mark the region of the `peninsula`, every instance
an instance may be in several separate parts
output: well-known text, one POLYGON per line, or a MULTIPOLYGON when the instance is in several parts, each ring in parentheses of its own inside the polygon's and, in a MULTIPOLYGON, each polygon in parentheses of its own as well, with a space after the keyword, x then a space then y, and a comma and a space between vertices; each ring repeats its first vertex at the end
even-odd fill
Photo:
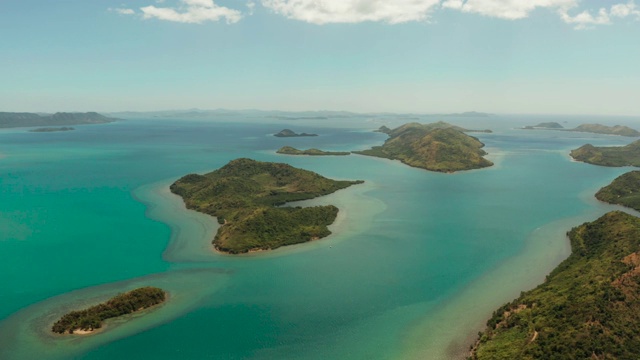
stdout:
POLYGON ((576 160, 596 165, 613 167, 630 166, 640 166, 640 139, 625 146, 617 147, 596 147, 590 144, 587 144, 570 152, 570 156, 576 160))
POLYGON ((613 204, 617 204, 631 208, 637 211, 640 211, 640 171, 631 171, 618 177, 610 184, 600 189, 595 196, 598 200, 613 204))
POLYGON ((95 112, 79 113, 67 113, 61 112, 53 114, 20 113, 4 112, 0 112, 0 128, 26 127, 45 126, 54 126, 92 124, 110 123, 118 119, 106 117, 95 112))
POLYGON ((296 133, 293 131, 289 129, 284 129, 279 132, 275 134, 274 135, 274 136, 279 137, 311 137, 318 136, 317 134, 299 133, 301 134, 296 133))
POLYGON ((483 157, 487 153, 481 148, 485 145, 474 137, 467 135, 459 128, 443 122, 429 124, 409 123, 386 132, 390 136, 382 146, 376 146, 371 149, 362 151, 354 151, 353 153, 364 155, 398 160, 410 166, 441 172, 451 172, 482 168, 494 165, 483 157))
POLYGON ((80 311, 73 311, 65 315, 52 325, 52 331, 56 333, 62 334, 66 333, 71 334, 75 333, 86 334, 98 329, 102 327, 102 322, 107 319, 117 317, 146 309, 161 303, 165 301, 166 293, 161 289, 153 287, 142 287, 116 296, 105 302, 80 311))
POLYGON ((498 360, 525 359, 640 359, 640 296, 640 219, 620 211, 615 211, 606 214, 594 222, 586 223, 571 230, 568 234, 571 242, 572 254, 548 275, 545 282, 532 290, 522 293, 520 297, 496 310, 472 350, 470 358, 475 360, 492 359, 498 360))
POLYGON ((28 131, 31 132, 60 132, 76 130, 72 127, 44 127, 42 128, 36 128, 28 131))
POLYGON ((313 148, 305 150, 300 150, 289 146, 285 146, 276 151, 276 152, 280 154, 293 155, 298 155, 321 156, 344 156, 352 154, 349 152, 337 152, 325 151, 313 148))
POLYGON ((221 225, 213 241, 214 248, 219 251, 232 254, 246 253, 252 251, 275 249, 282 246, 300 243, 322 238, 331 234, 327 226, 333 223, 338 213, 338 208, 332 205, 308 207, 293 207, 281 206, 288 202, 311 199, 331 193, 364 181, 338 181, 325 178, 314 172, 295 168, 287 164, 279 163, 261 162, 245 158, 232 161, 219 169, 204 175, 190 174, 183 177, 170 186, 172 192, 182 197, 187 207, 216 217, 221 225))

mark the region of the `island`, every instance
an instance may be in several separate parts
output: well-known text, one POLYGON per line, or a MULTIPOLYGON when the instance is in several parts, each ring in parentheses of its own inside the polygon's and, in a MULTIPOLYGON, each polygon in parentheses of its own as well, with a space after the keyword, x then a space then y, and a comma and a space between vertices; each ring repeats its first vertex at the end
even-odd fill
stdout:
POLYGON ((570 156, 576 160, 596 165, 613 167, 630 166, 640 166, 640 139, 625 146, 607 147, 596 147, 590 144, 587 144, 570 152, 570 156))
POLYGON ((613 204, 617 204, 631 208, 637 211, 640 211, 640 171, 632 171, 615 178, 612 183, 600 189, 595 195, 598 200, 613 204))
POLYGON ((543 122, 533 126, 526 126, 522 128, 525 129, 530 130, 539 129, 556 129, 554 130, 560 129, 564 129, 564 127, 560 124, 556 122, 543 122))
POLYGON ((500 360, 525 359, 640 359, 640 261, 640 219, 620 211, 615 211, 606 214, 597 220, 574 228, 568 234, 571 242, 572 254, 548 275, 545 282, 532 290, 524 292, 516 299, 496 310, 471 351, 470 359, 479 360, 487 359, 500 360))
POLYGON ((350 152, 337 152, 325 151, 313 148, 305 150, 300 150, 289 146, 285 146, 276 151, 276 152, 280 154, 293 155, 298 155, 321 156, 343 156, 350 155, 350 152))
POLYGON ((544 122, 534 126, 526 126, 522 129, 531 130, 556 130, 560 131, 583 132, 599 134, 635 137, 640 136, 640 132, 634 129, 622 125, 609 126, 598 124, 583 124, 571 129, 565 129, 563 126, 556 122, 544 122))
POLYGON ((296 133, 293 131, 289 129, 284 129, 279 132, 275 134, 274 135, 274 136, 279 137, 311 137, 318 136, 317 134, 299 133, 301 134, 296 133))
POLYGON ((453 172, 463 170, 477 169, 492 166, 492 162, 482 157, 487 153, 481 148, 485 145, 474 137, 467 135, 459 128, 443 122, 438 122, 430 124, 408 123, 387 132, 389 137, 382 146, 376 146, 371 149, 362 151, 353 151, 353 153, 390 159, 397 160, 410 166, 438 172, 453 172))
POLYGON ((45 127, 43 128, 38 128, 30 130, 28 131, 31 132, 60 132, 76 130, 72 127, 45 127))
POLYGON ((311 171, 295 168, 287 164, 281 163, 262 162, 245 158, 241 158, 232 161, 219 169, 204 175, 190 174, 181 178, 169 187, 172 192, 182 197, 187 208, 215 216, 221 225, 213 241, 214 248, 220 252, 235 254, 274 249, 283 246, 306 242, 322 238, 332 234, 327 226, 334 222, 338 213, 338 208, 332 205, 307 207, 282 206, 289 202, 310 199, 332 193, 363 181, 331 180, 311 171))
POLYGON ((164 302, 166 298, 166 294, 164 290, 154 287, 142 287, 116 296, 105 302, 88 308, 83 310, 70 312, 54 323, 51 330, 56 333, 63 334, 88 334, 102 327, 102 321, 113 318, 147 309, 164 302))
POLYGON ((119 119, 107 117, 94 112, 78 113, 69 113, 61 112, 53 114, 20 113, 4 112, 0 112, 0 128, 26 127, 45 126, 54 126, 92 124, 100 124, 113 122, 119 119))

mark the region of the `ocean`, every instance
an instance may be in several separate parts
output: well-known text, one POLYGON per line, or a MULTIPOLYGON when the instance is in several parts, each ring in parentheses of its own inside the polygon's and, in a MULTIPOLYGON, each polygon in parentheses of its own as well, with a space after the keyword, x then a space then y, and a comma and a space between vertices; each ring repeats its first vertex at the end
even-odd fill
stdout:
POLYGON ((22 129, 0 129, 0 359, 141 359, 461 359, 494 309, 540 283, 571 252, 565 234, 571 228, 619 207, 598 202, 592 194, 630 168, 605 168, 572 161, 567 153, 582 145, 626 145, 634 138, 555 131, 526 131, 518 128, 544 121, 559 121, 566 127, 595 122, 634 125, 635 119, 552 116, 493 116, 485 118, 417 116, 409 119, 393 115, 350 115, 322 118, 276 118, 254 113, 232 113, 205 119, 132 118, 104 125, 76 126, 73 132, 32 133, 22 129), (366 182, 302 204, 335 204, 341 210, 329 238, 267 252, 233 256, 213 252, 210 243, 218 227, 214 218, 185 209, 181 199, 168 191, 168 186, 184 174, 210 172, 239 157, 287 163, 336 179, 360 179, 366 182), (409 121, 431 122, 439 120, 474 129, 492 129, 494 133, 471 133, 485 143, 493 168, 446 174, 412 168, 395 161, 356 155, 332 157, 287 156, 274 153, 281 145, 337 151, 360 150, 382 144, 387 135, 371 131, 382 125, 394 127, 409 121), (121 292, 148 285, 168 290, 170 300, 152 311, 107 322, 104 329, 92 336, 58 336, 49 331, 51 324, 66 312, 100 302, 121 292), (316 137, 278 138, 271 135, 283 129, 320 134, 316 137))

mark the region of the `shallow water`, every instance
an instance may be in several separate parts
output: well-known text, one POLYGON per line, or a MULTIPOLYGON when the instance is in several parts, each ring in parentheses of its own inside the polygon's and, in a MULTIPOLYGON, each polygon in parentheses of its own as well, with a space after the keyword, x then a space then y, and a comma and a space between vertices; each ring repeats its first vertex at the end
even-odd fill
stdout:
MULTIPOLYGON (((592 193, 628 169, 598 167, 570 161, 567 150, 588 143, 596 145, 624 145, 634 139, 586 134, 515 130, 522 125, 542 121, 515 117, 445 120, 472 128, 493 128, 494 134, 472 134, 485 143, 495 167, 453 174, 442 174, 411 168, 394 161, 354 155, 343 157, 298 157, 274 154, 281 145, 338 150, 363 149, 383 142, 385 135, 369 131, 383 124, 398 126, 400 119, 361 117, 321 121, 295 121, 266 124, 262 118, 218 119, 214 121, 132 120, 97 126, 81 126, 72 132, 30 133, 16 129, 0 131, 0 256, 0 320, 0 359, 29 359, 34 357, 99 359, 152 357, 159 358, 274 359, 379 359, 412 358, 448 359, 462 354, 493 309, 541 281, 570 252, 564 235, 569 228, 616 208, 593 200, 592 193), (185 209, 180 199, 166 190, 170 183, 186 173, 211 171, 238 157, 285 162, 334 178, 366 180, 363 184, 305 203, 333 203, 342 210, 329 238, 268 252, 239 256, 222 255, 211 250, 210 241, 218 226, 213 218, 185 209), (134 321, 114 321, 96 336, 55 337, 45 330, 56 318, 69 309, 93 303, 142 284, 160 286, 170 291, 169 302, 134 321), (281 139, 269 135, 285 128, 321 134, 313 138, 281 139)), ((567 117, 568 125, 578 121, 567 117)))

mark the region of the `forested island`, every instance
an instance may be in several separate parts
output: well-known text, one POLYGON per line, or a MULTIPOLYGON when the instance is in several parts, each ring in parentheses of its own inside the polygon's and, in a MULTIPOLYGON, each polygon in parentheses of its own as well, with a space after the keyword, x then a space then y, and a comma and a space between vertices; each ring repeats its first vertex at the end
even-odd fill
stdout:
POLYGON ((522 129, 531 130, 553 130, 577 132, 583 132, 599 134, 635 137, 640 136, 640 132, 626 126, 617 125, 613 126, 608 126, 600 124, 583 124, 571 129, 565 129, 563 126, 556 122, 545 122, 534 126, 526 126, 522 129))
POLYGON ((526 359, 640 359, 640 264, 640 219, 620 211, 615 211, 606 214, 594 222, 586 223, 571 230, 568 234, 571 242, 572 254, 547 276, 546 281, 534 289, 523 293, 515 300, 495 311, 471 352, 470 359, 526 359))
POLYGON ((587 144, 570 152, 571 157, 576 160, 596 165, 615 167, 626 166, 640 166, 640 139, 625 146, 617 147, 596 147, 590 144, 587 144))
MULTIPOLYGON (((357 154, 386 158, 400 161, 410 166, 441 172, 451 172, 482 168, 493 165, 493 163, 483 157, 487 153, 481 148, 485 145, 474 137, 467 135, 462 131, 469 131, 443 122, 429 124, 409 123, 388 131, 383 131, 390 136, 382 146, 376 146, 371 149, 362 151, 353 151, 357 154)), ((378 131, 386 130, 382 128, 378 131)))
POLYGON ((595 197, 600 200, 608 203, 622 205, 640 212, 640 171, 631 171, 618 177, 610 184, 602 188, 596 193, 595 197))
POLYGON ((279 132, 275 134, 274 135, 274 136, 279 137, 313 137, 318 136, 317 134, 299 133, 299 134, 289 129, 284 129, 279 132))
POLYGON ((69 113, 61 112, 53 114, 20 113, 6 112, 0 112, 0 128, 24 127, 47 126, 77 125, 88 124, 97 124, 108 123, 116 121, 117 119, 104 116, 95 112, 77 113, 69 113))
POLYGON ((105 302, 80 311, 73 311, 65 315, 52 325, 52 331, 59 334, 88 333, 93 331, 102 327, 102 322, 107 319, 113 318, 143 310, 164 302, 166 297, 164 290, 154 287, 142 287, 116 296, 105 302))
POLYGON ((276 151, 278 154, 297 155, 322 156, 343 156, 350 155, 350 152, 337 152, 325 151, 313 148, 304 150, 300 150, 289 146, 285 146, 276 151))
POLYGON ((30 130, 28 131, 31 132, 60 132, 76 130, 72 127, 45 127, 43 128, 38 128, 30 130))
POLYGON ((252 251, 275 249, 282 246, 301 243, 325 237, 331 233, 327 226, 334 222, 339 209, 333 205, 308 207, 289 207, 281 206, 288 202, 311 199, 328 194, 364 181, 338 181, 329 179, 307 170, 298 169, 282 163, 261 162, 245 158, 232 161, 219 169, 204 175, 190 174, 183 177, 170 186, 172 192, 182 197, 187 207, 217 217, 220 227, 213 241, 214 248, 224 253, 237 254, 252 251))

